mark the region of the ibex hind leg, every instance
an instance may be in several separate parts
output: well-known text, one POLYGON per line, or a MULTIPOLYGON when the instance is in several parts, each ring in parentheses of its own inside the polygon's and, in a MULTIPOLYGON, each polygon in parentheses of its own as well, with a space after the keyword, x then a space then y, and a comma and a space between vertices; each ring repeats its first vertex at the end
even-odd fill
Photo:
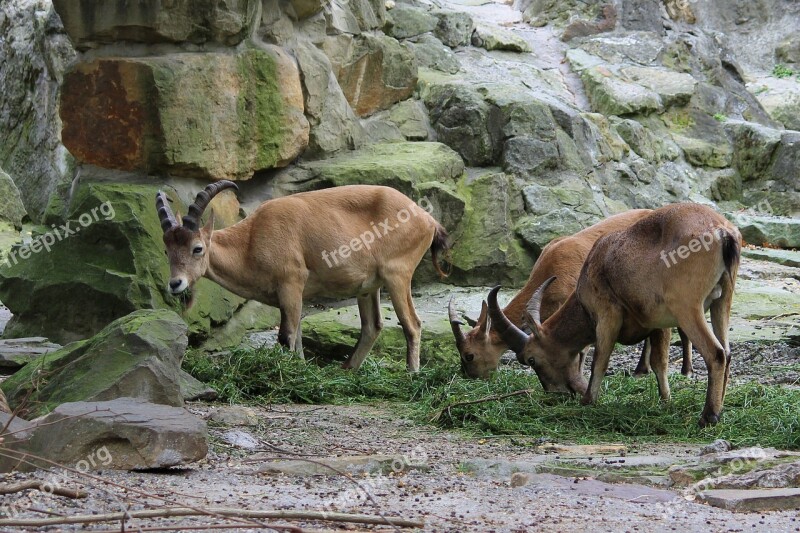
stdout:
POLYGON ((642 377, 648 374, 651 369, 650 361, 651 353, 651 347, 650 338, 644 340, 642 351, 637 365, 633 373, 633 377, 642 377))
POLYGON ((702 355, 708 370, 708 382, 705 406, 699 420, 699 425, 703 427, 715 424, 719 421, 724 399, 726 367, 727 361, 725 350, 709 329, 701 304, 695 309, 685 309, 674 315, 679 317, 679 326, 702 355))
POLYGON ((278 340, 280 344, 297 353, 300 358, 304 358, 302 343, 302 336, 300 324, 302 309, 302 301, 303 285, 297 286, 286 284, 279 292, 278 298, 281 315, 281 321, 279 329, 278 340))
POLYGON ((683 331, 678 327, 677 330, 681 340, 682 354, 682 363, 681 374, 687 377, 691 377, 693 375, 692 360, 692 343, 683 331))
POLYGON ((380 289, 376 289, 371 293, 357 297, 361 326, 361 330, 359 339, 355 347, 353 354, 342 364, 342 368, 349 369, 358 369, 361 365, 370 351, 382 328, 382 322, 380 310, 380 289))
POLYGON ((411 295, 411 281, 410 276, 400 278, 395 277, 387 281, 386 286, 392 300, 393 306, 403 330, 407 344, 407 369, 411 372, 418 372, 420 365, 420 350, 421 322, 415 310, 411 295))
POLYGON ((650 362, 657 380, 660 397, 664 401, 670 400, 670 389, 668 379, 669 345, 671 330, 669 329, 654 330, 648 339, 651 344, 650 362))

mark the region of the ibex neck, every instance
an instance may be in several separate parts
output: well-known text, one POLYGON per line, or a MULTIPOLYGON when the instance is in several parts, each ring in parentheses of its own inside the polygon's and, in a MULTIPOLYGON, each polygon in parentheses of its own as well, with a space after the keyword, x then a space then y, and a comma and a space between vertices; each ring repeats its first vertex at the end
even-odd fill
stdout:
POLYGON ((547 330, 553 340, 561 346, 569 347, 570 351, 576 353, 589 345, 594 343, 596 339, 595 323, 573 292, 564 304, 543 324, 543 328, 547 330))
POLYGON ((513 297, 503 310, 503 312, 510 321, 516 326, 520 328, 524 327, 524 313, 533 294, 540 285, 545 282, 547 278, 539 279, 535 274, 525 285, 517 295, 513 297))
POLYGON ((254 289, 251 285, 248 266, 249 226, 241 223, 224 229, 213 232, 210 250, 209 266, 205 276, 233 293, 245 298, 255 298, 259 296, 253 293, 254 289))

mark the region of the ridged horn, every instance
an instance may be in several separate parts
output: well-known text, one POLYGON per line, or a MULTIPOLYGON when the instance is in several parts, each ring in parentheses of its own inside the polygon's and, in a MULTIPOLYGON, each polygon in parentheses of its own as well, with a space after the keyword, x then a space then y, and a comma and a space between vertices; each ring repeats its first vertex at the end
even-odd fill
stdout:
POLYGON ((549 278, 539 286, 532 296, 527 306, 528 318, 529 325, 534 335, 538 337, 541 326, 541 310, 540 312, 543 296, 545 291, 552 282, 556 280, 555 275, 549 278))
POLYGON ((455 337, 456 345, 460 355, 462 353, 465 340, 465 336, 461 329, 462 322, 459 318, 453 306, 453 297, 451 297, 448 306, 449 319, 452 331, 455 337))
POLYGON ((528 335, 516 326, 507 318, 498 305, 497 298, 497 294, 500 290, 500 286, 495 286, 490 292, 488 298, 489 317, 491 318, 494 329, 505 343, 518 355, 522 353, 528 340, 528 335))
POLYGON ((161 224, 162 230, 165 232, 171 228, 179 225, 174 214, 173 213, 169 204, 169 200, 165 192, 159 191, 156 196, 156 208, 161 224))
POLYGON ((208 205, 215 196, 224 190, 229 189, 234 189, 238 190, 238 186, 234 182, 227 180, 221 180, 207 186, 204 190, 198 193, 194 202, 189 206, 187 215, 183 217, 183 226, 192 231, 198 231, 201 217, 208 205))

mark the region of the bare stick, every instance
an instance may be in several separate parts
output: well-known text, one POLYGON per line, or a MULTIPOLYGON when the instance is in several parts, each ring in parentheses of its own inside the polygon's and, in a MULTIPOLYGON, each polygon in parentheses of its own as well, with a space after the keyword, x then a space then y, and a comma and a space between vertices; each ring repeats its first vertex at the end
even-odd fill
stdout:
POLYGON ((0 495, 12 494, 31 489, 38 490, 47 493, 51 493, 55 495, 68 497, 73 499, 84 498, 88 496, 88 492, 78 489, 73 489, 62 487, 57 484, 51 484, 41 480, 34 479, 14 484, 4 484, 0 485, 0 495))
POLYGON ((533 392, 533 389, 525 389, 499 395, 488 396, 475 400, 457 402, 447 406, 439 410, 430 418, 429 422, 435 422, 441 417, 444 412, 449 410, 454 407, 482 403, 492 401, 501 400, 510 397, 521 395, 529 395, 533 392))
MULTIPOLYGON (((206 516, 210 514, 222 517, 243 518, 326 521, 380 525, 386 525, 386 519, 379 516, 359 514, 352 514, 336 512, 312 511, 277 510, 263 511, 227 508, 218 508, 196 509, 181 507, 169 507, 169 508, 141 510, 93 515, 79 515, 40 519, 0 519, 0 526, 41 527, 70 524, 87 524, 101 522, 113 522, 137 518, 165 518, 189 516, 206 516)), ((391 521, 393 525, 401 527, 420 528, 424 527, 424 521, 391 517, 391 521)))

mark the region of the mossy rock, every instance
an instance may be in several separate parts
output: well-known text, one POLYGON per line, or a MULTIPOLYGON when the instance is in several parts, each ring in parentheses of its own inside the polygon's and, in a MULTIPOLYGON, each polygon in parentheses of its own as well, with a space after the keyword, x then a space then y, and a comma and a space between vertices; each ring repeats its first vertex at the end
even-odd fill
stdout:
MULTIPOLYGON (((80 185, 67 209, 65 223, 47 229, 54 243, 47 249, 40 247, 38 253, 25 252, 19 248, 13 250, 9 264, 0 268, 0 299, 15 314, 5 331, 7 337, 44 336, 62 344, 89 337, 114 320, 139 309, 167 308, 183 313, 194 341, 206 337, 211 327, 226 322, 244 300, 207 280, 200 280, 194 287, 195 303, 187 312, 177 300, 164 294, 170 271, 164 252, 161 229, 154 205, 157 186, 90 182, 80 185), (75 234, 66 236, 66 224, 75 234)), ((185 209, 177 203, 175 209, 185 209)))
MULTIPOLYGON (((343 361, 351 354, 358 340, 361 326, 357 306, 349 306, 318 313, 304 318, 302 325, 303 329, 303 346, 306 355, 326 361, 343 361)), ((440 316, 427 316, 421 312, 422 327, 420 357, 421 364, 453 363, 458 357, 453 341, 453 335, 446 315, 443 311, 440 316)), ((385 356, 404 361, 406 356, 406 340, 392 307, 388 305, 381 305, 381 312, 384 325, 368 357, 385 356)))
POLYGON ((180 363, 187 345, 187 326, 175 312, 164 309, 156 310, 140 310, 114 321, 94 337, 67 345, 59 350, 44 355, 27 365, 1 385, 13 409, 20 407, 29 418, 39 416, 66 402, 110 400, 121 397, 133 397, 156 403, 171 405, 183 405, 180 387, 180 363))
POLYGON ((21 227, 22 220, 27 214, 22 202, 19 191, 10 176, 0 168, 0 198, 4 199, 0 205, 0 223, 4 222, 9 223, 17 228, 21 227))
POLYGON ((489 284, 520 285, 527 279, 533 264, 533 258, 514 234, 514 220, 523 213, 522 197, 512 178, 502 173, 488 171, 471 180, 463 179, 458 190, 466 200, 466 209, 460 226, 453 236, 453 246, 450 257, 452 268, 451 278, 454 282, 475 285, 489 284))

